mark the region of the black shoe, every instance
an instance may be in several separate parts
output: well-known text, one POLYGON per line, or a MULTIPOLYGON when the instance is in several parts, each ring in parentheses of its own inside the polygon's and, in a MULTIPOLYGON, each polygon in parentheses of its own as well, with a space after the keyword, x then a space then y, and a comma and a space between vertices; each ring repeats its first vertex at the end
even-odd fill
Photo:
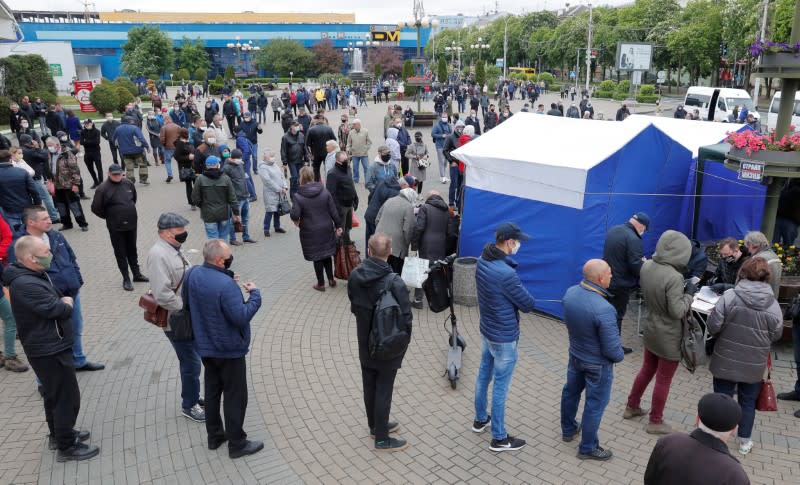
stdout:
POLYGON ((40 395, 40 397, 44 398, 43 386, 42 385, 38 385, 37 388, 37 390, 40 395))
POLYGON ((800 401, 800 394, 796 391, 788 391, 790 392, 785 392, 777 394, 777 399, 779 400, 792 401, 800 401))
POLYGON ((257 200, 257 196, 254 196, 249 199, 249 202, 256 202, 257 200))
POLYGON ((375 442, 375 451, 382 451, 393 452, 405 450, 408 446, 406 440, 395 438, 388 438, 390 439, 375 442))
POLYGON ((91 189, 95 189, 99 184, 95 182, 90 188, 91 189))
POLYGON ((476 433, 482 433, 488 427, 491 422, 491 415, 487 415, 487 419, 484 421, 473 420, 472 431, 476 433))
POLYGON ((794 416, 797 418, 800 418, 800 410, 798 410, 794 412, 794 416))
POLYGON ((411 306, 418 309, 422 309, 424 308, 423 301, 421 300, 414 300, 411 302, 411 306))
POLYGON ((173 178, 172 176, 168 176, 166 179, 166 183, 172 183, 170 182, 174 179, 173 178))
POLYGON ((562 433, 562 441, 566 442, 570 442, 581 433, 582 429, 582 425, 580 423, 576 430, 572 435, 563 435, 562 433))
POLYGON ((489 449, 497 452, 518 450, 526 445, 526 441, 521 439, 515 438, 509 435, 505 439, 501 440, 496 440, 494 439, 491 441, 489 449))
POLYGON ((599 446, 591 452, 586 454, 578 453, 577 458, 584 460, 590 460, 605 461, 611 458, 613 454, 611 450, 607 450, 599 446))
POLYGON ((88 225, 86 226, 81 226, 80 229, 82 232, 88 232, 89 228, 88 229, 88 225))
POLYGON ((236 450, 229 450, 229 457, 232 459, 240 458, 241 457, 254 454, 260 451, 264 448, 263 442, 259 441, 252 441, 246 440, 244 446, 236 450))
POLYGON ((286 230, 282 228, 276 228, 275 231, 276 233, 280 233, 282 234, 286 233, 286 230))
MULTIPOLYGON (((83 442, 87 441, 90 437, 90 432, 83 430, 74 430, 75 438, 76 442, 83 442)), ((48 450, 57 450, 57 444, 56 440, 54 436, 48 433, 48 450)))
POLYGON ((227 440, 228 439, 224 437, 219 441, 213 442, 209 440, 208 445, 209 450, 215 450, 217 449, 224 444, 227 440))
POLYGON ((149 282, 149 279, 140 273, 136 273, 138 274, 134 274, 133 278, 133 282, 149 282))
POLYGON ((90 198, 84 194, 81 194, 80 197, 81 200, 89 200, 90 198))
MULTIPOLYGON (((397 432, 399 428, 399 424, 396 422, 389 421, 387 424, 388 433, 393 433, 397 432)), ((374 439, 375 437, 375 433, 374 428, 370 428, 370 437, 374 439)))
POLYGON ((625 355, 632 353, 634 351, 631 348, 622 346, 622 348, 625 355))
POLYGON ((57 462, 80 461, 92 458, 99 454, 99 448, 94 445, 87 445, 83 443, 76 443, 75 445, 65 450, 59 450, 56 457, 57 462))
POLYGON ((73 229, 74 226, 70 225, 69 226, 65 225, 61 225, 63 226, 58 230, 61 231, 65 231, 73 229))
POLYGON ((141 181, 140 184, 145 186, 149 186, 150 185, 149 181, 141 181))
POLYGON ((124 280, 122 285, 124 290, 129 291, 133 291, 134 289, 132 282, 128 279, 127 278, 124 280))
POLYGON ((257 241, 252 239, 243 239, 243 242, 246 243, 252 244, 257 243, 257 241))
POLYGON ((97 363, 88 362, 82 366, 75 369, 77 372, 86 371, 97 371, 105 369, 105 365, 97 363))

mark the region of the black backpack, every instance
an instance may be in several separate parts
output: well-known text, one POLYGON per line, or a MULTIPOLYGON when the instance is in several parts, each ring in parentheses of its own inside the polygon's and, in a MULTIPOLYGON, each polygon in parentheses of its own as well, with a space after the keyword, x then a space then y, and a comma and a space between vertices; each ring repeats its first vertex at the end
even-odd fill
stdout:
POLYGON ((449 309, 451 296, 450 291, 448 269, 440 265, 436 265, 429 270, 428 277, 423 283, 423 289, 431 311, 437 313, 449 309))
POLYGON ((371 358, 378 360, 391 360, 404 354, 410 342, 410 329, 402 313, 400 306, 392 292, 391 287, 394 280, 395 274, 391 273, 384 280, 384 287, 379 296, 373 312, 372 323, 368 339, 368 349, 371 358))

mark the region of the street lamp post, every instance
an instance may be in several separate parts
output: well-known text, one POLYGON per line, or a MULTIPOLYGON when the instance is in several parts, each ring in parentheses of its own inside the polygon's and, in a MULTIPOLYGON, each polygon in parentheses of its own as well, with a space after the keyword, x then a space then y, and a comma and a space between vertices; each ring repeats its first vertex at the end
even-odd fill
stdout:
POLYGON ((456 69, 460 69, 461 59, 460 61, 460 56, 463 49, 461 46, 456 46, 454 40, 449 47, 445 47, 445 51, 451 53, 451 64, 453 64, 456 69), (458 58, 458 64, 455 63, 456 55, 458 58))
MULTIPOLYGON (((425 15, 423 0, 414 0, 413 13, 413 19, 400 22, 397 26, 399 31, 405 28, 415 28, 417 36, 416 57, 422 59, 421 28, 437 28, 439 24, 438 19, 432 19, 425 15)), ((417 91, 416 95, 418 103, 418 112, 421 111, 421 103, 420 86, 417 86, 417 91)), ((424 64, 420 60, 419 64, 420 70, 424 70, 424 64)), ((416 73, 419 75, 423 75, 425 71, 416 73)))
POLYGON ((261 47, 254 45, 252 40, 244 43, 241 42, 241 37, 237 35, 235 38, 236 42, 234 43, 227 43, 226 47, 231 49, 235 49, 237 57, 237 64, 242 64, 242 60, 241 53, 243 50, 245 53, 245 62, 243 67, 246 75, 248 74, 249 70, 247 64, 247 57, 249 52, 254 51, 259 51, 261 47))
POLYGON ((491 45, 483 43, 483 41, 482 37, 478 37, 477 42, 476 44, 471 44, 470 47, 473 51, 474 50, 478 51, 478 56, 480 62, 482 59, 482 52, 489 49, 491 45))
POLYGON ((343 52, 348 56, 348 61, 350 65, 350 69, 352 72, 353 67, 355 51, 355 49, 353 46, 353 42, 348 42, 348 47, 343 48, 343 52))
POLYGON ((588 4, 589 12, 589 19, 587 35, 586 65, 586 81, 585 88, 588 93, 589 88, 590 80, 592 76, 591 67, 591 56, 593 28, 592 21, 592 4, 590 3, 588 4))

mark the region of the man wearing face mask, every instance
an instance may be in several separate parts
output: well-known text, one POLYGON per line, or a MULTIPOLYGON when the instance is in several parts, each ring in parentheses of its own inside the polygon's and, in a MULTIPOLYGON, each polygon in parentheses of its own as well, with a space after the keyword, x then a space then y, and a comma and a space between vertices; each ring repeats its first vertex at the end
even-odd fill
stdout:
POLYGON ((73 338, 71 318, 74 302, 72 298, 61 293, 45 273, 51 264, 53 255, 43 240, 34 236, 23 236, 16 242, 14 250, 16 262, 2 272, 3 282, 10 288, 12 309, 17 325, 20 340, 30 363, 41 382, 46 419, 49 431, 50 449, 57 449, 56 460, 60 462, 86 460, 99 454, 98 446, 84 444, 90 437, 89 432, 74 430, 80 407, 80 394, 72 359, 73 338))
POLYGON ((120 125, 120 122, 114 119, 113 113, 105 113, 105 120, 100 129, 101 136, 108 142, 110 151, 111 151, 113 163, 118 165, 118 149, 112 141, 116 130, 120 125))
POLYGON ((206 242, 203 248, 204 264, 192 270, 185 281, 194 335, 194 345, 202 359, 205 368, 206 426, 209 450, 215 450, 227 441, 229 458, 234 459, 253 454, 263 449, 263 442, 248 440, 243 428, 248 398, 246 361, 245 357, 249 350, 251 331, 250 322, 261 306, 261 295, 255 284, 247 282, 242 285, 249 297, 246 302, 230 268, 233 260, 230 247, 221 240, 214 239, 206 242), (219 411, 224 398, 224 424, 219 411))
MULTIPOLYGON (((611 285, 608 289, 612 296, 608 299, 617 312, 617 323, 621 336, 621 329, 622 321, 627 310, 630 294, 636 286, 639 278, 639 274, 644 261, 642 245, 642 236, 649 226, 650 222, 649 216, 643 212, 638 212, 631 217, 628 222, 612 227, 608 232, 606 236, 603 253, 603 258, 612 268, 612 278, 611 285)), ((631 348, 622 346, 624 353, 628 354, 632 352, 631 348)))
POLYGON ((475 418, 472 427, 473 432, 482 433, 490 424, 492 437, 489 449, 497 452, 518 450, 526 444, 525 440, 515 438, 508 434, 504 425, 505 402, 518 354, 517 346, 520 332, 519 321, 519 312, 531 312, 534 308, 534 299, 523 285, 516 271, 517 263, 510 257, 519 251, 521 243, 530 239, 515 222, 504 222, 496 228, 496 242, 487 244, 478 260, 476 274, 480 320, 480 330, 483 342, 481 362, 476 381, 474 398, 475 418), (489 384, 494 380, 490 415, 488 411, 487 393, 489 384))
POLYGON ((28 135, 35 141, 41 145, 41 138, 37 133, 35 129, 30 126, 30 122, 24 118, 20 120, 19 130, 17 136, 18 141, 22 135, 28 135))
POLYGON ((134 287, 130 279, 128 268, 130 266, 134 282, 145 282, 149 281, 140 271, 136 246, 137 236, 137 222, 138 216, 136 208, 137 196, 135 186, 132 182, 123 178, 123 170, 121 166, 112 163, 108 170, 108 178, 101 183, 95 192, 91 207, 93 213, 106 221, 116 262, 123 278, 123 288, 127 291, 133 291, 134 287))
POLYGON ((729 237, 722 240, 719 244, 719 249, 720 259, 715 274, 714 283, 710 286, 716 293, 721 294, 726 290, 734 287, 738 279, 739 270, 744 262, 748 259, 749 255, 746 248, 741 247, 736 239, 729 237))
MULTIPOLYGON (((159 237, 149 251, 147 262, 152 294, 157 303, 171 313, 184 309, 184 304, 180 289, 184 282, 186 272, 191 265, 181 250, 182 245, 188 238, 187 226, 190 221, 177 214, 169 212, 160 215, 157 224, 159 237)), ((164 330, 166 337, 170 340, 179 361, 181 384, 182 414, 188 419, 198 422, 205 422, 204 402, 200 397, 200 382, 201 360, 191 341, 173 341, 173 333, 169 325, 164 330)))
POLYGON ((281 142, 280 156, 283 165, 288 167, 290 175, 290 198, 293 198, 298 188, 299 172, 306 160, 305 139, 305 135, 301 130, 301 126, 299 122, 293 121, 289 130, 283 136, 281 142))
POLYGON ((400 164, 401 174, 404 175, 409 173, 409 165, 406 153, 408 147, 412 142, 410 134, 404 125, 402 117, 396 116, 393 120, 393 126, 397 131, 397 137, 396 139, 400 148, 400 164))
POLYGON ((195 205, 201 209, 201 218, 205 225, 206 234, 209 239, 220 239, 228 241, 230 236, 229 232, 232 228, 230 222, 230 215, 232 211, 234 221, 241 221, 240 208, 232 181, 221 169, 221 159, 215 156, 210 156, 205 159, 205 170, 196 179, 192 194, 192 199, 195 205))
POLYGON ((481 135, 481 131, 479 119, 477 117, 475 108, 469 112, 469 116, 464 119, 465 126, 473 126, 475 130, 475 135, 479 136, 481 135))
POLYGON ((257 174, 258 154, 258 135, 264 131, 254 118, 252 112, 245 112, 242 121, 237 128, 239 133, 244 133, 251 146, 249 153, 245 153, 244 164, 244 169, 248 176, 249 183, 248 186, 251 202, 257 201, 256 191, 249 174, 253 172, 257 174))
POLYGON ((489 105, 489 110, 484 117, 484 132, 486 133, 495 127, 499 124, 499 117, 494 104, 489 105))
POLYGON ((113 143, 117 146, 122 157, 126 172, 126 176, 130 181, 135 183, 135 168, 139 168, 139 176, 141 185, 149 185, 147 162, 144 153, 150 153, 150 147, 140 128, 142 122, 137 122, 137 118, 133 116, 127 115, 122 118, 122 124, 116 129, 112 138, 113 143))
POLYGON ((435 143, 437 156, 439 164, 440 182, 442 183, 446 183, 447 179, 445 175, 449 171, 447 169, 448 165, 447 160, 443 152, 446 139, 451 135, 453 130, 448 121, 448 117, 444 114, 440 114, 440 118, 432 130, 432 138, 435 143))
POLYGON ((320 181, 320 168, 325 160, 327 153, 326 145, 329 140, 336 140, 336 136, 331 128, 319 118, 315 117, 305 137, 306 149, 313 166, 314 172, 315 180, 320 181))

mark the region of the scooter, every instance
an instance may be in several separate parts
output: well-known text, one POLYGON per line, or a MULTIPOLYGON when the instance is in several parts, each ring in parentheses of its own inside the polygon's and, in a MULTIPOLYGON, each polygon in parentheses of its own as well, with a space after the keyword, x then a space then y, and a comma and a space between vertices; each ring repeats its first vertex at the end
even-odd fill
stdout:
POLYGON ((452 389, 456 389, 460 371, 462 353, 466 347, 466 340, 458 333, 457 322, 457 318, 454 311, 452 265, 455 259, 454 255, 435 262, 430 266, 429 273, 438 270, 443 272, 448 282, 447 288, 450 313, 449 318, 451 324, 451 328, 448 332, 448 350, 446 367, 444 375, 447 375, 452 389))

